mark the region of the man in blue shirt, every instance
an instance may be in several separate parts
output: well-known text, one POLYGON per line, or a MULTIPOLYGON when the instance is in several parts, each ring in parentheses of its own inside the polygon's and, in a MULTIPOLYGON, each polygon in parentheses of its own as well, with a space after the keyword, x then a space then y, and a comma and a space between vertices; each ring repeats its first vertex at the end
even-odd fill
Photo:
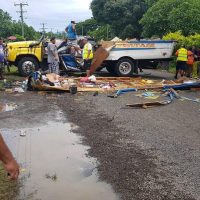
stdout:
POLYGON ((76 29, 76 25, 75 21, 71 21, 71 22, 67 27, 65 30, 66 31, 68 40, 73 41, 77 39, 76 29))

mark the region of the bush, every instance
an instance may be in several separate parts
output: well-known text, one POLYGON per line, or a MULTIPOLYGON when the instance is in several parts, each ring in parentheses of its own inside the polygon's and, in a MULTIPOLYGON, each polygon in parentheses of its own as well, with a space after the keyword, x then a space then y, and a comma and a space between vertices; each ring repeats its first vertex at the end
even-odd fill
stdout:
POLYGON ((183 45, 185 45, 187 49, 188 48, 193 46, 198 47, 200 47, 200 34, 195 33, 197 34, 187 36, 187 37, 183 35, 181 31, 176 31, 178 32, 170 33, 168 34, 163 37, 164 40, 173 40, 177 41, 176 49, 180 48, 183 45))

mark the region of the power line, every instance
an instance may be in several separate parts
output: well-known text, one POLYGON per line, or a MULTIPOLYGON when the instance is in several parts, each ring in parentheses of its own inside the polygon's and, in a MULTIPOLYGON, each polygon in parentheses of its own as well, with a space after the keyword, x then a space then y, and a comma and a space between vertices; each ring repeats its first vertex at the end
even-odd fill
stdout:
POLYGON ((48 28, 44 27, 46 26, 46 23, 41 23, 42 27, 43 28, 40 28, 42 31, 44 35, 45 33, 48 28))
POLYGON ((22 35, 24 38, 24 13, 28 11, 24 11, 23 8, 24 6, 28 6, 28 4, 26 3, 15 3, 14 6, 19 6, 20 10, 16 12, 19 13, 20 13, 21 23, 22 31, 22 35))
POLYGON ((55 28, 48 28, 52 31, 50 31, 51 37, 53 37, 53 29, 55 28))

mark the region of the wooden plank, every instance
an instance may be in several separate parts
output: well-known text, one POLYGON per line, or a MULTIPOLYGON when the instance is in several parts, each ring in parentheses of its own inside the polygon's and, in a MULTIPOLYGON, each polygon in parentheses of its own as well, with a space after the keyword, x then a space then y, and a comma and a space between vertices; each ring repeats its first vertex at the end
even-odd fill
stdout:
POLYGON ((106 58, 108 58, 109 54, 109 52, 105 49, 103 47, 99 47, 96 52, 95 52, 93 61, 90 69, 90 73, 93 74, 101 65, 106 58))

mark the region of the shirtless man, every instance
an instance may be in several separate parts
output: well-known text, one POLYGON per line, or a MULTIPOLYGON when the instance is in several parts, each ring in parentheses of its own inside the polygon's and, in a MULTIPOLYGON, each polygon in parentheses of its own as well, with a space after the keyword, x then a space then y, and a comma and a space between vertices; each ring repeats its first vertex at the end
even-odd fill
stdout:
POLYGON ((0 161, 4 162, 3 163, 3 165, 8 174, 8 175, 12 180, 16 180, 18 178, 19 174, 19 166, 13 156, 11 152, 8 147, 4 141, 2 136, 1 135, 0 133, 0 161))

